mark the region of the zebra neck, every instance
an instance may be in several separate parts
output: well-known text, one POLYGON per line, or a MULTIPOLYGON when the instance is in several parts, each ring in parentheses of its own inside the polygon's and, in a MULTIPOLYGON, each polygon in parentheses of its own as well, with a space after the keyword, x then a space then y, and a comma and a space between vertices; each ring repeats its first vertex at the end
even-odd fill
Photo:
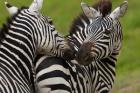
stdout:
POLYGON ((91 77, 92 86, 94 90, 95 88, 96 85, 93 84, 96 84, 100 86, 100 87, 108 85, 109 87, 107 88, 111 89, 114 83, 115 78, 116 74, 115 73, 115 69, 116 65, 117 57, 118 54, 114 54, 116 53, 113 54, 110 56, 104 59, 98 61, 92 62, 92 63, 91 65, 87 67, 88 72, 90 72, 89 77, 90 79, 91 77), (97 76, 99 77, 94 77, 97 76))
POLYGON ((18 73, 27 79, 28 84, 30 80, 30 79, 32 75, 31 75, 32 73, 33 61, 35 54, 35 47, 33 39, 31 35, 26 32, 25 32, 21 30, 20 31, 17 29, 10 29, 7 34, 6 34, 4 39, 1 41, 0 50, 0 58, 1 64, 3 64, 7 66, 11 67, 11 71, 12 71, 16 70, 17 72, 18 73))

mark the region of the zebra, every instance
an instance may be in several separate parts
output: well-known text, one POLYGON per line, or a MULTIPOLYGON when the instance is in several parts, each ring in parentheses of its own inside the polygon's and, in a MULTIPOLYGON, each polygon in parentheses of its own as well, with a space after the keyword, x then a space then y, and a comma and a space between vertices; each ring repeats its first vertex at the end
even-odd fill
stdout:
POLYGON ((34 88, 34 60, 37 54, 45 54, 51 56, 65 56, 65 51, 67 55, 71 52, 72 52, 67 42, 56 30, 54 26, 55 25, 50 24, 50 20, 47 16, 43 16, 39 11, 40 10, 42 6, 43 0, 34 0, 31 5, 27 8, 28 7, 23 7, 20 9, 11 7, 6 3, 8 11, 10 11, 11 16, 12 17, 7 20, 7 24, 4 24, 3 27, 0 32, 0 93, 35 93, 34 88))
POLYGON ((111 12, 112 5, 111 1, 104 1, 102 0, 96 4, 92 7, 88 6, 87 4, 82 2, 81 5, 83 12, 79 17, 75 19, 72 25, 70 30, 70 34, 67 37, 69 44, 73 50, 75 50, 76 54, 76 58, 72 60, 64 60, 63 58, 59 57, 38 56, 38 58, 36 58, 37 64, 35 65, 36 73, 36 77, 37 85, 39 89, 40 93, 106 93, 110 92, 113 86, 115 78, 115 66, 117 61, 117 57, 121 48, 122 44, 122 27, 119 21, 119 18, 123 16, 126 12, 128 6, 128 2, 126 1, 125 1, 113 11, 111 12))
MULTIPOLYGON (((86 3, 82 3, 81 5, 83 10, 85 14, 89 19, 90 22, 86 29, 87 31, 87 35, 88 35, 83 42, 79 49, 77 54, 77 58, 76 58, 79 63, 80 64, 84 65, 88 65, 94 61, 107 58, 110 58, 110 56, 113 56, 114 59, 117 59, 117 56, 115 55, 118 55, 122 45, 122 28, 120 23, 119 20, 120 17, 123 16, 127 9, 128 2, 126 1, 122 4, 111 13, 112 14, 106 15, 100 13, 101 10, 102 12, 103 10, 99 8, 100 12, 94 9, 95 8, 89 7, 86 3)), ((83 38, 85 37, 81 37, 79 38, 83 38)))
MULTIPOLYGON (((67 43, 68 43, 66 39, 59 33, 57 31, 54 26, 52 18, 48 16, 43 16, 47 22, 52 26, 50 27, 54 27, 54 35, 50 36, 52 35, 49 35, 53 33, 47 33, 47 34, 49 38, 46 38, 51 40, 48 40, 48 49, 46 54, 50 56, 55 56, 53 55, 58 56, 63 56, 64 58, 69 60, 73 58, 74 57, 73 54, 74 54, 72 50, 67 43), (70 55, 72 56, 69 56, 70 55)), ((5 5, 7 10, 11 16, 12 16, 17 13, 19 9, 15 6, 12 5, 7 2, 5 2, 5 5)), ((40 52, 38 48, 38 52, 41 54, 45 52, 47 51, 45 50, 40 50, 40 52)), ((40 2, 42 2, 41 0, 40 2)))

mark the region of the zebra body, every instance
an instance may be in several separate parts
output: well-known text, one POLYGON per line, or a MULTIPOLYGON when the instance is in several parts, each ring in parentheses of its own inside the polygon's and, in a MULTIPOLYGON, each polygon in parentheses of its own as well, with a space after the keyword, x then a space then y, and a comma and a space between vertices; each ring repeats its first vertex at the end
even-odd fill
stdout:
POLYGON ((38 63, 35 68, 36 68, 36 77, 39 93, 105 93, 103 92, 108 93, 111 89, 113 85, 115 77, 115 69, 111 65, 115 63, 110 63, 110 60, 108 59, 107 63, 104 63, 100 61, 98 62, 94 62, 88 66, 81 66, 77 64, 72 64, 77 60, 67 61, 61 58, 51 57, 43 56, 45 57, 42 57, 37 61, 38 63), (105 72, 103 69, 103 68, 106 70, 105 72))
POLYGON ((90 83, 86 83, 89 82, 90 82, 91 79, 89 75, 90 74, 84 73, 88 70, 85 68, 80 66, 64 60, 65 59, 53 57, 43 56, 38 60, 38 64, 36 64, 36 76, 38 87, 39 93, 92 93, 90 89, 91 88, 90 83), (83 84, 84 86, 84 87, 82 86, 83 84))
MULTIPOLYGON (((122 4, 111 13, 110 12, 106 12, 106 14, 102 14, 100 12, 84 3, 81 4, 83 10, 85 14, 80 15, 73 24, 70 33, 67 37, 69 44, 77 54, 76 55, 76 59, 70 61, 64 60, 61 58, 52 57, 48 57, 44 56, 45 57, 36 58, 39 60, 35 63, 39 63, 35 65, 36 73, 36 79, 37 83, 40 93, 108 93, 112 88, 114 83, 115 77, 115 67, 118 55, 121 47, 122 39, 122 30, 121 25, 118 19, 121 16, 125 13, 127 7, 127 3, 126 1, 122 4), (96 15, 91 15, 94 14, 96 15)), ((101 8, 98 5, 97 8, 101 8)), ((107 7, 103 8, 104 9, 107 7)))
MULTIPOLYGON (((6 25, 4 25, 0 33, 0 83, 0 93, 30 93, 35 92, 34 89, 34 60, 37 54, 42 52, 49 55, 59 56, 63 55, 65 51, 70 50, 69 47, 64 39, 55 29, 55 27, 48 22, 48 17, 43 16, 38 10, 40 0, 37 2, 35 2, 36 0, 31 4, 32 5, 28 8, 22 8, 18 10, 16 14, 13 15, 10 20, 9 18, 6 25)), ((42 2, 42 0, 41 0, 41 4, 42 2)))

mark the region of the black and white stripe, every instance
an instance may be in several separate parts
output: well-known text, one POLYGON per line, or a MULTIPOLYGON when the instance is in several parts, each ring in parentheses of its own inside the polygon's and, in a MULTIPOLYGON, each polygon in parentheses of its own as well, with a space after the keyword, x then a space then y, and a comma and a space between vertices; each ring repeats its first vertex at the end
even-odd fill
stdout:
POLYGON ((50 57, 44 56, 40 58, 38 58, 36 66, 36 76, 39 93, 92 93, 90 92, 91 90, 89 86, 91 85, 90 81, 90 76, 87 75, 90 75, 85 72, 87 72, 84 67, 80 67, 79 65, 74 64, 70 62, 65 61, 64 59, 55 57, 50 57))
MULTIPOLYGON (((107 93, 112 89, 115 77, 115 67, 118 55, 121 47, 122 39, 122 34, 121 29, 122 29, 119 21, 115 19, 116 20, 112 19, 116 16, 115 13, 117 13, 113 11, 113 14, 108 12, 107 13, 109 14, 103 14, 107 16, 98 15, 98 13, 97 12, 96 18, 92 19, 93 16, 89 15, 91 17, 87 17, 89 16, 83 14, 75 20, 70 31, 70 35, 67 36, 69 43, 73 49, 77 52, 77 56, 76 60, 74 60, 68 61, 61 58, 44 56, 37 58, 37 63, 35 67, 36 71, 36 79, 39 90, 40 93, 107 93), (96 57, 98 58, 94 58, 87 53, 91 53, 90 52, 98 56, 96 57), (93 45, 93 41, 95 45, 96 46, 94 51, 90 50, 90 49, 93 45), (78 63, 82 64, 84 65, 79 65, 78 63), (89 51, 84 51, 87 49, 89 51), (88 66, 83 66, 86 65, 88 66)), ((87 11, 91 9, 92 11, 91 7, 88 6, 84 3, 82 3, 82 7, 89 7, 85 9, 87 11)), ((127 2, 125 2, 120 6, 118 8, 122 8, 127 6, 127 2)), ((118 10, 120 14, 120 9, 116 9, 118 10)), ((121 12, 121 13, 125 11, 126 10, 122 11, 121 12)))
POLYGON ((56 31, 54 26, 49 23, 49 18, 42 15, 36 8, 36 4, 34 1, 29 8, 22 8, 17 11, 12 17, 8 19, 7 24, 4 25, 0 32, 0 93, 32 93, 34 89, 34 74, 34 60, 37 54, 42 52, 49 55, 59 56, 63 55, 65 50, 69 50, 67 43, 61 35, 56 31), (33 10, 31 6, 35 6, 33 8, 33 10))

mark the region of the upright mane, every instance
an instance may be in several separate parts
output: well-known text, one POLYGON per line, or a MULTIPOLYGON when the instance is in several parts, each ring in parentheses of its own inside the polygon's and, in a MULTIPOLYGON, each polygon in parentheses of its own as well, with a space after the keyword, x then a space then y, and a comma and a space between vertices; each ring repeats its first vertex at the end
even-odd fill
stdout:
POLYGON ((5 37, 5 34, 8 33, 8 28, 9 30, 11 23, 12 25, 13 20, 15 20, 16 16, 22 11, 20 10, 27 9, 27 7, 23 7, 19 9, 17 13, 10 17, 8 17, 6 23, 3 24, 1 29, 0 30, 0 44, 5 37))
MULTIPOLYGON (((111 0, 100 0, 100 1, 93 5, 92 7, 99 11, 100 11, 100 12, 102 15, 104 17, 110 13, 112 9, 112 4, 111 0)), ((88 18, 86 17, 84 13, 82 13, 76 18, 75 18, 73 22, 69 31, 70 32, 70 36, 75 33, 76 33, 76 30, 77 32, 79 28, 76 26, 80 26, 80 27, 84 28, 84 26, 83 19, 88 25, 90 23, 88 18)))
POLYGON ((111 13, 112 8, 112 4, 111 0, 100 0, 99 2, 94 5, 93 4, 93 8, 94 8, 99 11, 100 11, 103 17, 104 17, 110 13, 111 13))

